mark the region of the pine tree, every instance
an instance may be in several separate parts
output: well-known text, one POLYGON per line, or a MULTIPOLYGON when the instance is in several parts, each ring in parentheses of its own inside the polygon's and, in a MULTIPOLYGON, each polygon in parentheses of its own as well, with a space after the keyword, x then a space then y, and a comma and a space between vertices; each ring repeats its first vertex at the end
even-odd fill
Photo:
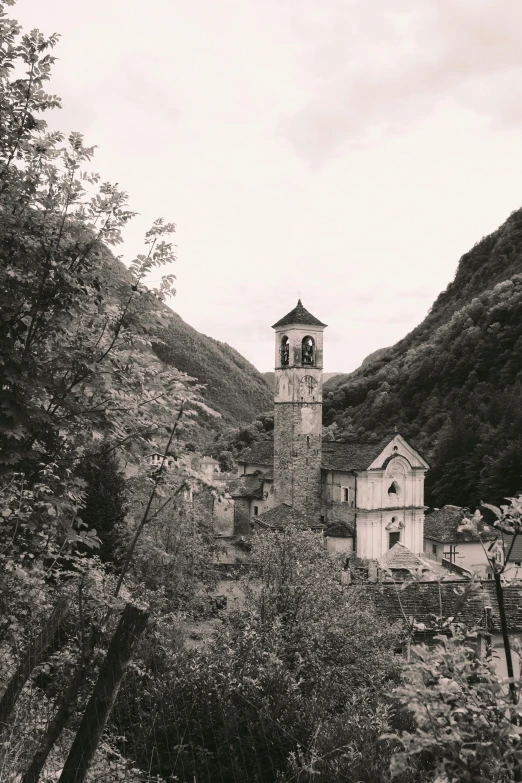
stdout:
POLYGON ((89 456, 85 461, 80 471, 81 478, 87 483, 86 492, 85 506, 81 513, 82 519, 89 529, 94 528, 101 542, 100 547, 96 552, 104 563, 115 563, 115 550, 118 540, 118 529, 125 519, 126 514, 125 491, 125 480, 119 469, 115 455, 105 447, 89 456))

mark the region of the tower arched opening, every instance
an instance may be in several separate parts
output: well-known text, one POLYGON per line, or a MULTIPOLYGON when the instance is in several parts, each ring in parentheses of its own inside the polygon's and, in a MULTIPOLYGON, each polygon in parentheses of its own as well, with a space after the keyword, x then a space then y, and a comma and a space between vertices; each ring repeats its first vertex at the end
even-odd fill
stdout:
POLYGON ((315 343, 314 339, 310 336, 305 336, 302 341, 302 355, 301 357, 302 365, 307 366, 314 366, 315 362, 315 343))
POLYGON ((289 340, 286 335, 282 337, 280 347, 280 353, 281 367, 285 367, 289 365, 289 340))

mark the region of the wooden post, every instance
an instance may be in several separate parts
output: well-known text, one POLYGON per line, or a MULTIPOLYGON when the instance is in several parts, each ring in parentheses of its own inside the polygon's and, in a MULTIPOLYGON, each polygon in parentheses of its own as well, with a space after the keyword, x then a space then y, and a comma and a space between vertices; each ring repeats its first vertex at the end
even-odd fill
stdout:
POLYGON ((95 649, 95 634, 93 629, 88 635, 82 651, 81 658, 72 674, 68 685, 60 699, 58 709, 46 730, 27 770, 21 779, 19 783, 38 783, 42 771, 50 753, 74 709, 80 689, 85 681, 87 672, 95 649))
POLYGON ((59 783, 83 783, 95 754, 108 718, 114 704, 120 684, 136 643, 145 629, 148 619, 147 612, 127 603, 100 670, 97 681, 59 779, 59 783))
POLYGON ((52 648, 52 643, 55 639, 60 626, 65 617, 69 604, 68 600, 62 599, 57 604, 51 616, 38 635, 30 645, 15 673, 10 680, 0 701, 0 735, 8 724, 8 720, 11 714, 23 688, 35 667, 44 661, 52 648))
POLYGON ((493 570, 494 580, 501 624, 501 628, 506 659, 507 674, 510 679, 509 688, 513 704, 517 704, 518 700, 516 686, 514 680, 514 675, 509 635, 508 630, 504 602, 503 590, 501 582, 501 575, 499 571, 493 570))

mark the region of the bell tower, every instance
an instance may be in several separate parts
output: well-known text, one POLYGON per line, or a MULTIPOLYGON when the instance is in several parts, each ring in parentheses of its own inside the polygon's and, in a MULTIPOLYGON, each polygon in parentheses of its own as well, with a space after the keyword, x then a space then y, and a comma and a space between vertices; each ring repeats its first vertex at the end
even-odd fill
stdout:
POLYGON ((273 326, 275 333, 274 463, 275 503, 285 503, 319 521, 321 508, 322 397, 323 335, 325 325, 307 311, 299 300, 296 307, 273 326))

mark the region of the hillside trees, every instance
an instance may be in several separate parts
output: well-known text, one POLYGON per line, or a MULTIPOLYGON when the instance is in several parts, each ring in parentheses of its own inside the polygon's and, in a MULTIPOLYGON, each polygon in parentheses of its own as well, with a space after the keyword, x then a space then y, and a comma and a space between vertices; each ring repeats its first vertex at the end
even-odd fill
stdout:
MULTIPOLYGON (((136 257, 124 279, 111 279, 106 245, 121 242, 121 230, 134 214, 126 208, 126 194, 85 170, 94 150, 85 146, 80 135, 49 132, 41 113, 60 104, 57 98, 43 92, 54 59, 49 52, 58 39, 46 39, 36 31, 23 36, 15 22, 1 17, 0 79, 2 111, 0 178, 0 308, 3 326, 0 341, 0 469, 8 485, 14 475, 23 477, 28 491, 43 469, 52 470, 59 480, 70 482, 86 452, 102 441, 111 448, 125 445, 129 453, 141 442, 166 430, 182 400, 190 418, 190 407, 197 403, 197 391, 176 368, 165 369, 150 350, 151 338, 165 321, 164 297, 172 292, 172 275, 165 275, 156 290, 146 286, 148 273, 174 261, 173 245, 167 240, 174 227, 158 219, 146 236, 146 254, 136 257), (10 78, 20 63, 26 68, 25 78, 10 78)), ((3 517, 14 523, 17 516, 13 508, 3 517)), ((58 516, 48 509, 48 524, 58 516)))
MULTIPOLYGON (((347 381, 331 382, 325 398, 324 413, 326 425, 337 424, 336 438, 356 436, 367 439, 372 433, 386 435, 394 425, 425 455, 432 468, 426 478, 426 499, 429 504, 439 506, 449 503, 467 506, 479 505, 481 497, 489 497, 497 503, 519 491, 522 486, 520 439, 522 388, 522 247, 511 258, 509 269, 511 277, 481 291, 470 302, 457 304, 454 285, 452 310, 447 296, 441 311, 435 309, 420 327, 391 349, 383 363, 379 361, 354 373, 347 381)), ((522 211, 512 216, 507 224, 521 223, 522 211)), ((498 277, 502 268, 494 257, 492 262, 498 277)))

